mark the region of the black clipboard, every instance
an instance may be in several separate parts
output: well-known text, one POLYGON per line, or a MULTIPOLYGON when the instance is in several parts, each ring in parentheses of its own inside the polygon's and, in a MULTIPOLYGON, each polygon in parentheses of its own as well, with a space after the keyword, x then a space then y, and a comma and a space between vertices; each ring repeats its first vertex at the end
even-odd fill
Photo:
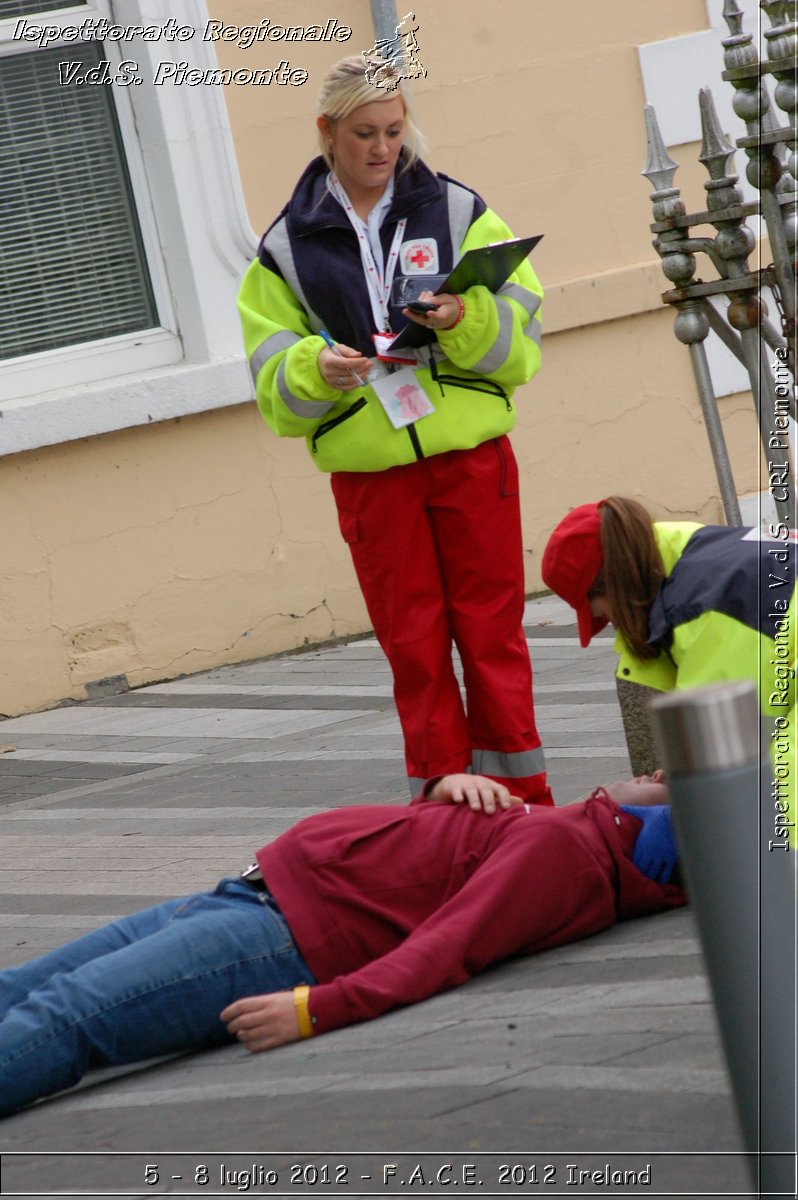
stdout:
MULTIPOLYGON (((510 240, 472 249, 463 255, 443 284, 436 289, 438 293, 459 293, 474 285, 482 284, 495 293, 542 239, 542 234, 524 238, 510 240)), ((391 354, 398 349, 419 347, 434 340, 435 332, 409 321, 406 326, 389 345, 387 352, 391 354)))

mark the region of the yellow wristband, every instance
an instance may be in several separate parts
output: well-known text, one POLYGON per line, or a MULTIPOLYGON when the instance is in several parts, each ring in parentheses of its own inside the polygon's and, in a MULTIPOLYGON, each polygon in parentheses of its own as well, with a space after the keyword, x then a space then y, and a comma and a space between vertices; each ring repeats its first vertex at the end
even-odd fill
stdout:
POLYGON ((293 989, 294 1003, 297 1015, 300 1037, 304 1039, 314 1035, 313 1022, 309 1010, 309 1000, 310 986, 301 984, 293 989))

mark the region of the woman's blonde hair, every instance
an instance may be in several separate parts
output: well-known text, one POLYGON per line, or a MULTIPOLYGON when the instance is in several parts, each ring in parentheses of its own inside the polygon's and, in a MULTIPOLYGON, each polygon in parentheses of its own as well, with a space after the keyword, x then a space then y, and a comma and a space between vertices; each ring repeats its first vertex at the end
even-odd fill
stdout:
MULTIPOLYGON (((354 55, 343 59, 333 66, 324 79, 319 99, 319 114, 333 124, 360 106, 374 102, 389 101, 398 97, 403 101, 405 121, 403 144, 404 169, 412 165, 424 151, 424 139, 415 121, 411 100, 402 83, 402 77, 393 63, 375 56, 354 55), (369 77, 379 74, 380 84, 372 83, 369 77)), ((319 149, 330 170, 333 165, 331 149, 328 139, 319 131, 319 149)))

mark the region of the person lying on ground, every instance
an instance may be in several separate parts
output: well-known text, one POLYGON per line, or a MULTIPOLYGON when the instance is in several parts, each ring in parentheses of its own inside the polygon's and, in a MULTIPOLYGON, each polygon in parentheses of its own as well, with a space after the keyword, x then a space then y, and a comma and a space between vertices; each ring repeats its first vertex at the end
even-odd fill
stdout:
POLYGON ((454 775, 432 780, 411 804, 344 807, 306 817, 256 853, 256 862, 239 877, 222 879, 214 892, 168 901, 116 921, 28 963, 0 973, 0 1113, 5 1115, 78 1082, 89 1068, 122 1064, 238 1040, 250 1051, 262 1051, 378 1016, 464 983, 475 974, 508 957, 531 954, 594 934, 621 920, 683 905, 686 894, 673 874, 676 855, 665 788, 660 775, 598 787, 586 800, 557 808, 522 803, 503 786, 482 776, 454 775))

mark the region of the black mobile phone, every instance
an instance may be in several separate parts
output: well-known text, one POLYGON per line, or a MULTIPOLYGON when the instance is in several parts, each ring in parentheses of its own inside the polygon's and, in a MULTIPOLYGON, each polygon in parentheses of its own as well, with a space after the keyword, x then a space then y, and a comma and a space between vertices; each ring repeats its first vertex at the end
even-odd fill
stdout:
POLYGON ((417 314, 425 314, 431 311, 436 311, 438 306, 430 302, 419 300, 415 300, 406 304, 408 310, 417 314))

